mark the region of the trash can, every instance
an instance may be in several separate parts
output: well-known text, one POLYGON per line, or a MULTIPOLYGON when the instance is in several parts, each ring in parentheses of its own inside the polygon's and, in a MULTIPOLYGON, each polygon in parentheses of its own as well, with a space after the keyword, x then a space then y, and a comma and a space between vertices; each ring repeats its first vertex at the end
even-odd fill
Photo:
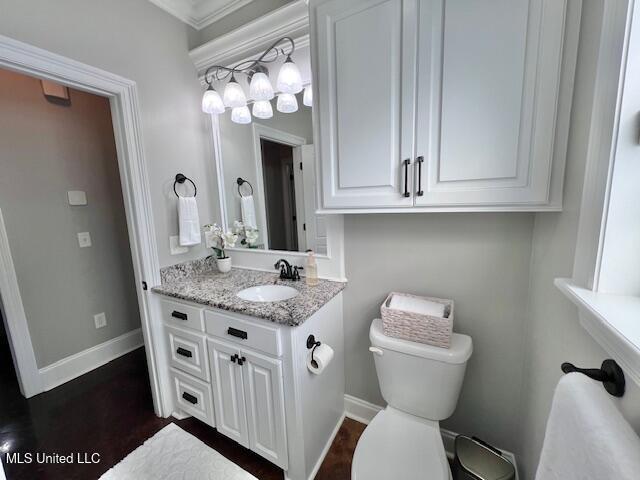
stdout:
POLYGON ((512 463, 503 456, 502 452, 483 441, 475 437, 469 437, 462 435, 458 435, 455 440, 455 455, 453 467, 453 480, 515 480, 515 469, 512 463))

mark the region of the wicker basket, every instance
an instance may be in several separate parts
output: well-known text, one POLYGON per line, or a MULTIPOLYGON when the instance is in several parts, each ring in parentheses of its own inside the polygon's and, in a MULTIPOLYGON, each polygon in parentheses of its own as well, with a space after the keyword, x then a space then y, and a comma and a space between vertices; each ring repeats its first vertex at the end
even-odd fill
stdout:
POLYGON ((422 297, 408 294, 391 292, 380 308, 383 324, 383 330, 385 335, 402 339, 446 348, 450 347, 454 315, 454 304, 452 300, 428 297, 422 297), (393 309, 389 307, 393 295, 398 295, 416 298, 444 304, 445 308, 444 318, 393 309))

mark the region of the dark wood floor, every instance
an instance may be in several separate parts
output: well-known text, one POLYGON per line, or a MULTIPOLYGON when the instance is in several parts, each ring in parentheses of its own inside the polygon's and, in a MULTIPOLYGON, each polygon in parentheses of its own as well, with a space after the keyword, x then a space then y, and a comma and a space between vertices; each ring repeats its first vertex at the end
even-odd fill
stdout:
MULTIPOLYGON (((2 455, 7 480, 72 479, 86 480, 98 477, 170 422, 174 422, 261 480, 283 480, 283 472, 263 458, 221 435, 214 429, 192 418, 179 421, 155 417, 153 410, 144 350, 139 349, 60 387, 27 400, 22 397, 13 371, 11 359, 6 357, 6 350, 0 345, 2 370, 0 376, 0 445, 7 443, 11 452, 30 453, 39 452, 69 454, 80 452, 99 453, 102 460, 96 464, 67 465, 7 464, 6 455, 2 455)), ((358 439, 365 426, 348 418, 343 424, 316 478, 318 480, 350 480, 351 459, 358 439)))

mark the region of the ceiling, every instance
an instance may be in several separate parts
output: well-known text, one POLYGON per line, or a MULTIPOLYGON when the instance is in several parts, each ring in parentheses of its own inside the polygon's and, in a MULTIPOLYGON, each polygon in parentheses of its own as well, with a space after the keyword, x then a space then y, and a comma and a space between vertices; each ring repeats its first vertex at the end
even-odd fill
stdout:
POLYGON ((225 16, 253 1, 254 0, 149 0, 149 1, 186 23, 199 30, 211 24, 225 16))

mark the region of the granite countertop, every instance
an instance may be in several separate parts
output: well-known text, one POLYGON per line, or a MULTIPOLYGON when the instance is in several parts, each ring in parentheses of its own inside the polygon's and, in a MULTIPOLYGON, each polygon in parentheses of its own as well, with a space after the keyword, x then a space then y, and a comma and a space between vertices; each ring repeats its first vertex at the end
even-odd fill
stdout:
POLYGON ((279 274, 254 270, 233 268, 229 273, 221 273, 213 267, 205 269, 184 269, 178 274, 163 274, 163 284, 151 289, 156 293, 216 308, 265 319, 276 323, 294 326, 301 324, 345 288, 346 283, 326 280, 320 280, 316 286, 307 286, 303 276, 301 281, 281 280, 279 274), (243 289, 255 286, 270 284, 288 285, 299 291, 298 295, 288 300, 273 302, 253 302, 240 299, 236 294, 243 289))

